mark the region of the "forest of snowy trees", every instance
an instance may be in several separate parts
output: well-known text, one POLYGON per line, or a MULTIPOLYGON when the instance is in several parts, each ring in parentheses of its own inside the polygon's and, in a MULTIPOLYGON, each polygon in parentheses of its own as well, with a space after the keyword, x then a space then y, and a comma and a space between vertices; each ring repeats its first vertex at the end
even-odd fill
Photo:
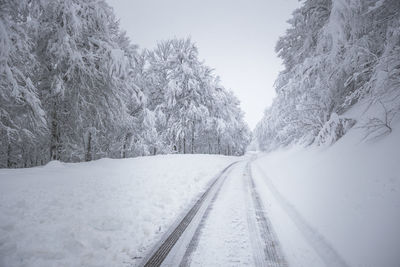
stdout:
POLYGON ((277 95, 271 107, 266 110, 263 118, 258 124, 254 132, 258 145, 263 150, 269 150, 295 143, 306 145, 315 144, 332 144, 357 122, 343 116, 344 112, 361 101, 367 103, 367 107, 376 109, 372 116, 357 123, 358 127, 364 128, 367 138, 373 138, 388 134, 392 131, 391 124, 399 116, 400 108, 400 0, 308 0, 303 2, 300 8, 295 10, 289 22, 290 28, 276 45, 276 50, 284 65, 284 70, 280 73, 275 85, 277 95))
POLYGON ((44 164, 53 159, 69 162, 87 161, 104 157, 120 158, 163 153, 212 153, 234 155, 243 154, 250 139, 250 131, 244 122, 238 99, 222 86, 212 69, 199 60, 196 45, 189 39, 173 39, 162 42, 152 51, 140 50, 131 42, 120 28, 112 9, 104 1, 92 0, 48 0, 40 1, 18 0, 0 0, 0 167, 26 167, 44 164))

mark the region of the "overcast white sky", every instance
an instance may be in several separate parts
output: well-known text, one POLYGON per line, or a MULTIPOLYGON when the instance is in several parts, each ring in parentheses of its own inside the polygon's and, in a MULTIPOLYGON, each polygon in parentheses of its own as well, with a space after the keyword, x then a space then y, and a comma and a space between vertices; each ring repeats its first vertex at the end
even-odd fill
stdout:
POLYGON ((121 23, 121 28, 126 30, 132 42, 137 44, 142 48, 153 48, 158 41, 164 40, 174 37, 182 38, 189 36, 198 46, 200 58, 204 60, 207 65, 215 69, 215 73, 221 77, 222 83, 227 89, 232 89, 241 102, 241 106, 245 113, 246 120, 252 130, 261 118, 266 107, 270 105, 275 94, 273 85, 278 73, 282 68, 281 62, 274 52, 274 48, 279 36, 283 35, 288 26, 286 22, 295 8, 300 5, 298 0, 106 0, 114 9, 121 23))

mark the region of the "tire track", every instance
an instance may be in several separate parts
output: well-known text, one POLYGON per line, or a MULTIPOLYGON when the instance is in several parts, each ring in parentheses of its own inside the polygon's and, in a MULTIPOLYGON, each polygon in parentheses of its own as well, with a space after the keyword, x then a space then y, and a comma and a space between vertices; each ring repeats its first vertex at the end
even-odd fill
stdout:
POLYGON ((266 211, 253 182, 251 170, 249 161, 246 165, 244 175, 245 188, 248 192, 248 203, 249 207, 247 215, 250 234, 252 239, 253 255, 256 266, 275 267, 287 267, 288 265, 281 248, 280 244, 269 219, 266 214, 266 211))
POLYGON ((283 210, 297 227, 308 243, 315 251, 327 266, 332 267, 350 267, 337 251, 330 243, 327 239, 308 223, 303 217, 295 208, 292 204, 287 201, 280 193, 273 184, 269 177, 267 176, 257 163, 254 165, 263 177, 263 181, 273 196, 277 201, 283 210))
POLYGON ((213 200, 223 182, 227 172, 237 161, 229 165, 223 170, 217 176, 205 192, 201 196, 192 207, 181 220, 177 226, 164 238, 155 247, 150 255, 144 261, 141 266, 147 267, 160 266, 164 261, 175 245, 188 227, 189 225, 197 214, 200 208, 205 209, 204 212, 213 200), (207 207, 201 207, 206 205, 207 207))
POLYGON ((243 174, 246 162, 243 162, 232 170, 210 206, 209 207, 190 244, 183 260, 179 266, 255 266, 253 256, 250 234, 246 216, 248 208, 246 200, 247 192, 243 186, 243 174))
POLYGON ((204 225, 207 220, 217 197, 221 189, 222 185, 221 185, 213 197, 210 204, 207 208, 195 232, 193 237, 190 242, 182 260, 182 261, 179 266, 181 267, 185 267, 190 266, 191 261, 193 252, 194 252, 198 245, 202 230, 204 225))

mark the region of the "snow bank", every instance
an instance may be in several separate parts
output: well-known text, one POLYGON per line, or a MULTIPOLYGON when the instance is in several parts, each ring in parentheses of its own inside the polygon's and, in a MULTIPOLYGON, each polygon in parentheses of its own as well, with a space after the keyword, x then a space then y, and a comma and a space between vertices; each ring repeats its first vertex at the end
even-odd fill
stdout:
POLYGON ((390 135, 373 142, 360 142, 365 134, 363 130, 355 127, 329 148, 293 148, 265 154, 253 163, 253 172, 258 185, 267 188, 263 197, 268 198, 272 220, 277 232, 281 234, 283 246, 292 266, 336 266, 332 259, 339 255, 349 266, 398 266, 400 261, 400 135, 400 127, 398 123, 390 135), (317 252, 319 259, 312 255, 308 255, 309 251, 303 244, 307 244, 317 250, 322 247, 321 251, 317 252), (294 231, 301 232, 301 238, 294 231))
POLYGON ((169 155, 118 160, 106 159, 85 163, 68 164, 54 161, 43 167, 12 170, 0 170, 0 266, 131 266, 138 263, 147 251, 160 237, 176 218, 205 187, 212 177, 230 163, 238 159, 233 157, 202 155, 169 155))

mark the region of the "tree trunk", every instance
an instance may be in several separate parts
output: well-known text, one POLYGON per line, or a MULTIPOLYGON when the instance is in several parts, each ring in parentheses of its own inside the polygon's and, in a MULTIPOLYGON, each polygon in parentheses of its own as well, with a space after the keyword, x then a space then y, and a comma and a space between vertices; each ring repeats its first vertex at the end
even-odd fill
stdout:
POLYGON ((11 162, 11 146, 12 145, 8 144, 7 153, 7 168, 11 168, 12 163, 11 162))
POLYGON ((124 144, 123 145, 122 158, 126 158, 127 143, 129 139, 129 135, 128 132, 125 136, 124 144))
POLYGON ((183 140, 183 153, 186 154, 186 138, 184 135, 183 140))
POLYGON ((194 154, 194 149, 195 133, 195 123, 193 120, 192 126, 192 130, 191 145, 191 153, 194 154))
POLYGON ((58 160, 60 159, 59 150, 60 150, 59 146, 59 142, 58 125, 56 112, 54 111, 52 115, 51 128, 51 133, 50 152, 50 160, 58 160))
POLYGON ((91 133, 89 132, 88 140, 87 149, 86 155, 85 158, 86 161, 91 161, 92 159, 91 146, 92 136, 91 138, 91 133))
POLYGON ((218 154, 221 154, 220 140, 220 136, 218 136, 217 140, 218 150, 218 154))

